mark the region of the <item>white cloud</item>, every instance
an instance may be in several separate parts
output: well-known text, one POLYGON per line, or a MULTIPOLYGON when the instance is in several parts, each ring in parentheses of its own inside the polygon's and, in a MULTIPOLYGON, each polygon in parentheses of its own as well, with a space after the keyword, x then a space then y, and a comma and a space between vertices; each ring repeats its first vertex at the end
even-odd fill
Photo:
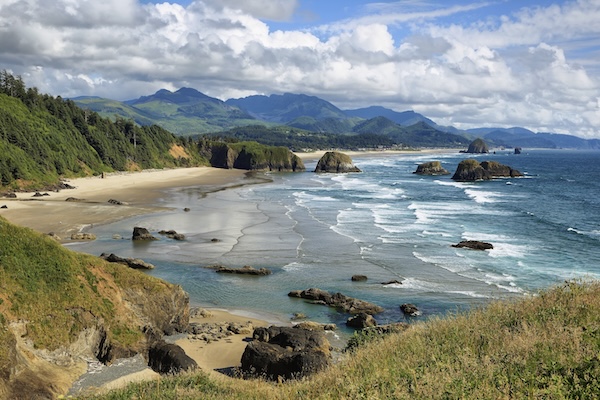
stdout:
POLYGON ((42 0, 13 1, 0 0, 0 66, 22 74, 28 85, 37 86, 41 91, 63 96, 96 95, 119 99, 131 99, 164 88, 172 90, 186 85, 222 99, 259 93, 264 94, 290 92, 313 94, 331 101, 339 107, 382 105, 399 110, 414 109, 441 123, 452 123, 459 127, 520 125, 531 129, 600 136, 600 121, 598 101, 600 69, 590 69, 594 65, 585 55, 585 48, 595 44, 600 30, 600 5, 597 0, 581 0, 563 5, 525 9, 518 13, 493 20, 479 21, 468 26, 441 25, 436 18, 480 8, 491 3, 475 3, 461 7, 435 8, 421 1, 406 1, 374 5, 378 11, 366 17, 323 26, 313 31, 272 31, 264 20, 288 20, 299 6, 297 1, 196 0, 187 7, 169 3, 140 5, 136 0, 60 0, 53 2, 42 0), (392 36, 400 21, 413 32, 407 37, 392 36), (411 8, 405 13, 398 12, 398 6, 429 6, 425 11, 411 8))

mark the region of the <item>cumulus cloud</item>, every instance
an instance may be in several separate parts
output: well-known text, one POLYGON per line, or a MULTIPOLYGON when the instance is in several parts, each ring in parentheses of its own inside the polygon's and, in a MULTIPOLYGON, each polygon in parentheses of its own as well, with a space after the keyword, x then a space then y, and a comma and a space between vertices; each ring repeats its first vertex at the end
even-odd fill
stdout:
POLYGON ((523 126, 533 130, 562 132, 589 136, 600 136, 599 71, 588 60, 587 47, 593 47, 600 32, 600 4, 595 0, 582 0, 544 7, 524 8, 514 14, 464 25, 443 22, 442 17, 472 11, 492 4, 480 2, 461 6, 437 7, 423 1, 411 0, 372 5, 368 15, 306 30, 271 30, 268 20, 288 21, 298 9, 298 1, 196 0, 185 7, 174 3, 142 4, 135 0, 59 0, 52 2, 41 0, 0 0, 0 66, 22 75, 28 85, 37 86, 41 91, 63 96, 94 95, 124 100, 148 94, 162 88, 175 90, 182 86, 193 87, 209 95, 223 99, 250 95, 289 92, 317 95, 341 107, 385 106, 401 111, 413 108, 440 123, 465 128, 476 126, 523 126), (405 33, 397 35, 400 26, 405 33))

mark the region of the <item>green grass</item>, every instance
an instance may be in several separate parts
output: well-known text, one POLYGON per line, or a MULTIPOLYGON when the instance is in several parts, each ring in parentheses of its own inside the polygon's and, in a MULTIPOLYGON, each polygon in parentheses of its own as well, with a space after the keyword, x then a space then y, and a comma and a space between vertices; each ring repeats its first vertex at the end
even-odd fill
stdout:
POLYGON ((276 384, 256 380, 244 381, 232 379, 216 380, 209 378, 203 373, 163 379, 159 382, 136 384, 97 398, 102 399, 386 399, 513 399, 529 398, 550 399, 580 399, 597 398, 600 391, 600 282, 570 282, 520 301, 500 302, 467 312, 416 324, 403 333, 393 334, 377 340, 361 340, 341 363, 305 381, 276 384))

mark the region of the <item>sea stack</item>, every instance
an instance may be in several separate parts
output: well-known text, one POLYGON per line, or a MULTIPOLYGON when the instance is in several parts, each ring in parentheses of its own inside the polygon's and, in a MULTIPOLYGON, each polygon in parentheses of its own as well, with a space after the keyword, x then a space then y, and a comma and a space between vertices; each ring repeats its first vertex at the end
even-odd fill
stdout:
POLYGON ((489 153, 489 149, 486 143, 481 138, 477 138, 472 142, 470 144, 466 152, 466 153, 473 154, 480 154, 489 153))
POLYGON ((354 165, 350 156, 346 155, 346 154, 334 151, 331 151, 324 154, 318 162, 316 168, 314 172, 337 173, 360 172, 362 171, 354 165))
POLYGON ((453 180, 458 181, 467 181, 488 180, 499 177, 519 177, 524 175, 517 170, 494 161, 485 161, 481 163, 473 159, 468 159, 460 162, 455 173, 452 177, 453 180))
POLYGON ((424 175, 448 175, 451 173, 444 168, 443 168, 440 161, 431 161, 418 165, 417 170, 413 174, 424 175))

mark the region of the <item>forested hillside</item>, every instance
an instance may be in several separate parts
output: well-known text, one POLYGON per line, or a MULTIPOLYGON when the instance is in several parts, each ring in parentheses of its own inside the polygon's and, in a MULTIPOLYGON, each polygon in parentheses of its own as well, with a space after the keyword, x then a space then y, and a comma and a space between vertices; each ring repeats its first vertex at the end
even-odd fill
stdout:
POLYGON ((176 136, 157 126, 138 126, 131 121, 119 118, 114 122, 92 111, 79 109, 73 101, 38 93, 37 88, 27 88, 21 78, 2 70, 0 74, 0 186, 14 190, 42 187, 57 184, 60 178, 92 175, 107 171, 119 171, 207 164, 207 160, 199 155, 194 142, 176 136))

